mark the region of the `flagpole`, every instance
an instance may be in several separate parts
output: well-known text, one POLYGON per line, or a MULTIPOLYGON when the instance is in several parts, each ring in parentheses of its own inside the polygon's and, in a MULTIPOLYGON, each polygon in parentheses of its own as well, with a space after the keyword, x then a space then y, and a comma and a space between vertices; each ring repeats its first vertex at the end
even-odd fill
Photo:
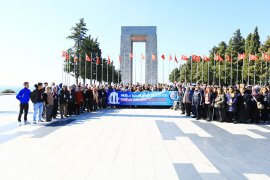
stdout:
POLYGON ((175 81, 175 59, 174 61, 174 83, 175 81))
MULTIPOLYGON (((108 73, 109 67, 109 63, 110 62, 108 62, 107 63, 107 82, 109 85, 108 78, 108 73)), ((109 56, 108 55, 108 60, 109 61, 109 56)))
MULTIPOLYGON (((168 74, 168 78, 171 72, 170 71, 170 60, 171 62, 170 58, 169 61, 168 68, 169 66, 168 74)), ((170 57, 169 58, 172 56, 170 54, 170 57)))
POLYGON ((221 73, 220 68, 221 70, 220 66, 221 60, 219 60, 219 87, 221 84, 221 73))
POLYGON ((193 72, 192 65, 193 61, 191 57, 191 82, 192 84, 193 79, 192 70, 193 72))
POLYGON ((86 61, 86 56, 85 59, 85 70, 84 83, 84 87, 86 84, 86 71, 87 69, 86 64, 87 66, 86 61))
POLYGON ((227 69, 227 65, 226 54, 225 55, 225 59, 224 63, 225 69, 225 76, 224 80, 225 82, 225 86, 227 83, 226 81, 227 79, 226 75, 227 77, 227 71, 226 73, 227 69))
POLYGON ((198 62, 196 62, 196 72, 197 70, 196 75, 196 83, 198 83, 198 62))
POLYGON ((248 86, 250 84, 250 80, 249 73, 250 69, 249 71, 250 67, 250 55, 249 53, 248 60, 248 86))
POLYGON ((208 80, 208 86, 210 82, 209 83, 210 79, 208 78, 210 78, 209 74, 210 76, 209 72, 210 74, 209 68, 210 60, 209 58, 208 65, 208 77, 207 82, 208 80))
POLYGON ((255 73, 256 69, 256 61, 254 61, 254 85, 256 85, 256 77, 255 73))
MULTIPOLYGON (((238 70, 239 72, 238 65, 238 56, 237 59, 237 72, 236 81, 238 85, 238 72, 239 74, 238 70)), ((239 57, 239 54, 238 55, 239 57)))
POLYGON ((93 69, 92 65, 93 61, 92 54, 91 52, 91 64, 89 65, 91 65, 90 78, 90 84, 92 87, 92 77, 93 69))
POLYGON ((230 84, 232 87, 232 78, 233 72, 232 74, 232 69, 233 59, 232 54, 231 52, 231 56, 230 59, 231 57, 231 62, 230 67, 231 65, 231 71, 230 84))
POLYGON ((103 67, 104 69, 103 62, 103 58, 101 58, 102 66, 101 64, 102 69, 101 82, 102 85, 103 83, 103 71, 104 73, 103 67))
POLYGON ((217 84, 215 83, 216 71, 216 63, 215 56, 216 56, 214 52, 214 68, 213 81, 213 85, 217 84))
POLYGON ((69 70, 68 77, 68 84, 70 87, 70 73, 71 65, 70 67, 71 62, 70 64, 70 58, 71 54, 69 52, 69 62, 68 66, 69 70))
POLYGON ((245 63, 245 58, 243 58, 242 62, 243 60, 242 71, 242 85, 244 82, 244 68, 245 64, 244 61, 245 63))
POLYGON ((163 74, 162 72, 163 76, 163 85, 164 83, 164 59, 162 59, 163 63, 162 62, 163 66, 162 68, 163 74))
POLYGON ((141 76, 140 74, 141 83, 142 85, 142 65, 143 57, 141 55, 141 69, 140 67, 141 71, 141 76))
POLYGON ((267 83, 267 74, 268 76, 267 69, 268 63, 266 59, 265 61, 266 65, 265 72, 265 86, 267 83))
MULTIPOLYGON (((179 65, 179 82, 182 83, 181 80, 181 65, 179 65)), ((180 64, 180 63, 179 62, 179 64, 180 64)))
POLYGON ((98 70, 98 67, 97 62, 99 57, 97 55, 96 60, 96 81, 95 85, 98 81, 98 74, 97 76, 98 72, 97 74, 98 70))
POLYGON ((187 63, 186 61, 185 70, 185 86, 187 83, 187 63))
POLYGON ((204 83, 204 61, 203 58, 201 64, 202 62, 202 83, 204 83))
POLYGON ((262 60, 261 58, 261 62, 260 75, 260 87, 262 84, 262 66, 263 68, 262 64, 262 60))

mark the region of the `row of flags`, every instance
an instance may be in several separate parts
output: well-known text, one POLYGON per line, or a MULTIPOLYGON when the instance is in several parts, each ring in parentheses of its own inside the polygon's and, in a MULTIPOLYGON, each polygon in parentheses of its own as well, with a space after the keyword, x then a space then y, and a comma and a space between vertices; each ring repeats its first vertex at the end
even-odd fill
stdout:
MULTIPOLYGON (((186 61, 192 60, 192 61, 196 62, 207 61, 205 62, 210 61, 210 58, 204 55, 203 56, 193 55, 189 56, 183 55, 181 55, 181 60, 186 61)), ((227 54, 226 53, 224 58, 219 55, 220 54, 215 54, 214 56, 214 60, 217 61, 223 61, 225 57, 226 62, 227 61, 232 62, 232 56, 231 56, 227 54)), ((259 57, 257 55, 249 54, 248 57, 250 61, 254 61, 259 60, 259 57)), ((238 55, 237 59, 240 60, 246 59, 247 57, 248 56, 244 53, 242 54, 238 54, 238 55)), ((62 51, 62 58, 65 58, 63 59, 67 60, 69 59, 69 55, 66 51, 62 51)), ((270 55, 266 53, 263 53, 263 59, 267 61, 270 61, 270 55)), ((90 62, 92 61, 92 57, 91 57, 86 54, 85 53, 86 61, 90 62)), ((97 54, 96 56, 96 62, 98 65, 101 64, 100 58, 97 54)), ((156 55, 152 54, 152 61, 156 61, 157 59, 156 55)), ((168 58, 169 62, 173 60, 173 56, 170 54, 168 58)), ((107 63, 110 64, 111 64, 111 60, 109 54, 108 56, 107 63)), ((77 62, 78 62, 78 58, 75 53, 74 56, 74 61, 77 62)), ((166 58, 164 54, 162 54, 160 58, 164 61, 166 58)), ((133 54, 131 53, 129 53, 129 59, 132 60, 133 58, 133 54)), ((178 59, 176 55, 174 56, 174 60, 177 64, 178 63, 178 59)), ((144 60, 146 59, 144 54, 141 54, 141 59, 144 60)), ((121 62, 122 60, 122 58, 119 54, 118 61, 121 62)))

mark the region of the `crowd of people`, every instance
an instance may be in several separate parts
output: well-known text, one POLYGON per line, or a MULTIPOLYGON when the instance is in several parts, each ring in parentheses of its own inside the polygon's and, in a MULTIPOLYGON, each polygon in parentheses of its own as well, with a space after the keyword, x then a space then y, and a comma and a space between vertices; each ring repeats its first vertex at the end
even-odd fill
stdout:
POLYGON ((33 123, 45 121, 49 122, 53 119, 60 118, 66 118, 73 115, 78 115, 81 113, 94 111, 107 107, 107 94, 111 91, 133 92, 156 91, 178 91, 178 99, 175 103, 184 115, 189 116, 193 115, 192 117, 198 120, 203 119, 209 121, 215 120, 220 122, 247 123, 269 122, 270 106, 270 86, 246 86, 242 84, 234 86, 225 86, 221 87, 217 86, 209 86, 205 84, 190 84, 186 85, 179 83, 169 84, 158 84, 154 85, 144 84, 123 85, 125 84, 103 85, 83 85, 81 84, 68 86, 66 85, 51 83, 50 87, 47 82, 43 83, 39 83, 35 85, 35 89, 31 92, 29 89, 29 83, 25 81, 24 87, 16 96, 20 103, 20 110, 18 118, 19 125, 21 125, 21 117, 24 111, 24 121, 27 125, 27 115, 29 107, 29 101, 31 100, 34 106, 33 123))
POLYGON ((33 124, 44 121, 49 122, 53 119, 62 118, 60 119, 66 118, 73 115, 78 115, 84 112, 88 112, 95 111, 99 109, 106 108, 107 104, 107 91, 105 90, 105 86, 94 86, 73 85, 69 86, 61 84, 57 85, 53 82, 50 87, 47 82, 43 83, 39 83, 34 85, 35 89, 31 92, 29 89, 29 82, 24 82, 24 88, 18 93, 16 97, 20 102, 20 109, 18 119, 19 126, 22 126, 21 119, 23 113, 24 115, 24 124, 28 124, 27 117, 29 106, 29 101, 31 100, 33 104, 34 109, 33 116, 33 124))
POLYGON ((265 86, 261 87, 257 85, 255 86, 246 86, 242 84, 234 86, 225 86, 221 87, 217 86, 197 85, 187 87, 183 87, 179 92, 180 96, 179 101, 181 111, 182 109, 182 114, 186 114, 186 116, 190 116, 192 114, 197 120, 204 119, 208 121, 212 121, 215 120, 219 122, 247 123, 258 123, 262 122, 269 123, 270 105, 270 98, 269 87, 265 86))

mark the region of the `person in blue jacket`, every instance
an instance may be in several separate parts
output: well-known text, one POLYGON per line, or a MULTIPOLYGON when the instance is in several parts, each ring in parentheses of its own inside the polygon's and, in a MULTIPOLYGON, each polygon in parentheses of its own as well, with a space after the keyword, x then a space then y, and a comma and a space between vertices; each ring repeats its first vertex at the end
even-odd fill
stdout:
POLYGON ((19 126, 21 126, 21 117, 24 111, 24 124, 27 124, 27 116, 29 107, 29 103, 28 103, 30 99, 31 91, 29 89, 29 84, 28 82, 24 82, 24 88, 18 93, 16 97, 20 102, 20 109, 18 119, 19 126))

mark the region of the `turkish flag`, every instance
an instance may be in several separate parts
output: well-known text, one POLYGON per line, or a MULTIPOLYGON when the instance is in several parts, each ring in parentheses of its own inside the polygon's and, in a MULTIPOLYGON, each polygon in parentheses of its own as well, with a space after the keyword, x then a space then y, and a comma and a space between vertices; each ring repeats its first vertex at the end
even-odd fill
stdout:
POLYGON ((111 61, 109 55, 108 58, 108 64, 111 64, 111 61))
POLYGON ((96 58, 97 59, 96 62, 97 65, 100 65, 101 61, 100 63, 100 59, 97 55, 96 58))
POLYGON ((258 60, 258 56, 250 54, 249 55, 249 59, 253 61, 254 61, 258 60))
POLYGON ((131 61, 133 58, 133 54, 131 53, 129 53, 129 57, 131 61))
POLYGON ((171 61, 172 60, 172 56, 170 54, 169 56, 169 60, 171 61))
POLYGON ((183 55, 181 56, 181 60, 183 60, 188 61, 189 59, 187 56, 183 55))
POLYGON ((91 59, 86 53, 86 61, 90 62, 91 60, 91 59))
POLYGON ((244 53, 242 54, 238 54, 238 60, 242 60, 246 58, 246 54, 244 53))
POLYGON ((163 61, 164 59, 165 61, 165 55, 163 53, 161 57, 163 61))
POLYGON ((192 60, 196 62, 200 62, 201 58, 201 57, 196 55, 192 55, 192 60))
POLYGON ((65 60, 68 60, 69 59, 69 55, 66 51, 65 58, 65 60))
POLYGON ((265 53, 263 55, 264 60, 269 61, 270 59, 270 55, 269 55, 265 53))
POLYGON ((206 56, 203 56, 203 60, 206 61, 210 61, 210 58, 206 56))
POLYGON ((152 54, 152 60, 154 61, 158 60, 156 58, 156 55, 152 54))
POLYGON ((220 55, 216 54, 214 60, 219 61, 223 61, 223 59, 220 55))
POLYGON ((176 56, 176 54, 174 59, 177 64, 178 62, 178 61, 176 56))
POLYGON ((232 60, 231 56, 230 56, 226 54, 225 57, 226 60, 230 62, 232 61, 232 60))

